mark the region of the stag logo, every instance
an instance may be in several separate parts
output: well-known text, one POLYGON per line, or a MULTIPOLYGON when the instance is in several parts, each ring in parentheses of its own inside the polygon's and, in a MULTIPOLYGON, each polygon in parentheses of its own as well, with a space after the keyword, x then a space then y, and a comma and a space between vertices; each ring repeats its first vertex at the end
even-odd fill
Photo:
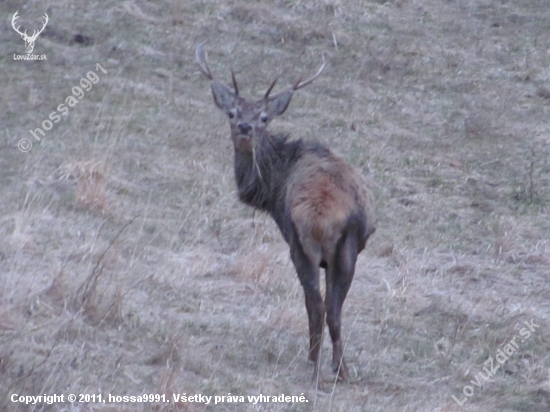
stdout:
POLYGON ((33 51, 36 40, 45 28, 49 20, 48 16, 45 12, 44 17, 44 22, 42 28, 39 30, 34 30, 31 36, 27 35, 27 31, 21 32, 19 29, 20 25, 16 27, 16 21, 18 17, 18 10, 13 16, 12 21, 12 26, 15 31, 20 35, 25 42, 25 46, 27 54, 30 55, 33 51))

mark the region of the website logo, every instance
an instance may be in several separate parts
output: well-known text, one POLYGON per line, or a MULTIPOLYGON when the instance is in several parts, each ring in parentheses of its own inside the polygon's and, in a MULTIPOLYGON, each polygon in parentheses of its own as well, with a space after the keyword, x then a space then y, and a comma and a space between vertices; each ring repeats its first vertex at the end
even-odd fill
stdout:
POLYGON ((15 31, 20 35, 25 42, 25 47, 27 55, 14 55, 14 60, 46 60, 46 55, 36 55, 32 54, 34 49, 35 43, 38 37, 44 30, 49 20, 47 13, 43 15, 44 21, 41 29, 37 30, 33 30, 33 34, 29 36, 26 29, 23 33, 20 29, 20 26, 16 26, 16 21, 18 17, 18 11, 16 11, 12 19, 12 26, 15 31))

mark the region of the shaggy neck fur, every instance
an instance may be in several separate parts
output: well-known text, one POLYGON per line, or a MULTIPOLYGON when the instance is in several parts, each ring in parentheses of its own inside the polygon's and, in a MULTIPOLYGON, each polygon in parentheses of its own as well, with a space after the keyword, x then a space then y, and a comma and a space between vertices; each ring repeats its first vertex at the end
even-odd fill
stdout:
POLYGON ((242 152, 235 149, 234 166, 235 175, 238 191, 239 199, 246 204, 260 210, 268 212, 274 219, 282 232, 286 234, 284 226, 285 202, 285 189, 289 174, 301 156, 304 150, 304 143, 300 140, 287 143, 287 136, 272 136, 267 134, 257 140, 254 156, 251 152, 242 152))
POLYGON ((291 174, 299 168, 300 158, 307 153, 314 153, 320 157, 332 156, 330 151, 322 145, 316 142, 305 142, 301 140, 287 142, 288 136, 274 136, 266 133, 257 140, 254 156, 252 152, 242 152, 235 149, 234 168, 239 198, 242 202, 259 210, 268 212, 274 219, 285 239, 289 242, 292 230, 291 221, 287 216, 286 193, 287 183, 291 174))

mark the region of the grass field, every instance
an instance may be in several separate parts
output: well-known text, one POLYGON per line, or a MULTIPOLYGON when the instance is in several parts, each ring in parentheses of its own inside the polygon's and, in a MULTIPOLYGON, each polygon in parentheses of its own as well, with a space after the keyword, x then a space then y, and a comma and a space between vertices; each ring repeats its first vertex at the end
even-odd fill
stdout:
POLYGON ((376 0, 86 1, 1 1, 0 84, 0 355, 0 411, 510 411, 543 412, 550 410, 550 8, 547 0, 376 0), (355 278, 344 306, 343 327, 351 382, 336 385, 330 367, 330 339, 325 335, 322 364, 324 391, 316 391, 310 381, 313 365, 307 362, 307 318, 301 289, 284 242, 272 220, 238 203, 233 176, 233 150, 226 118, 213 105, 209 84, 194 62, 194 47, 205 41, 214 76, 228 82, 233 67, 244 96, 260 97, 275 75, 283 74, 276 91, 317 69, 323 55, 328 65, 316 82, 297 92, 287 112, 270 126, 271 131, 288 132, 293 138, 318 139, 361 171, 377 200, 377 231, 358 260, 355 278), (72 394, 104 395, 177 394, 216 396, 304 395, 308 403, 189 403, 139 404, 65 403, 29 405, 11 402, 10 395, 72 394), (36 42, 34 54, 47 54, 47 61, 16 61, 13 54, 25 54, 25 44, 9 23, 16 9, 23 29, 38 28, 45 11, 50 21, 36 42), (42 126, 91 71, 98 78, 38 142, 28 131, 42 126), (21 138, 29 138, 34 147, 25 154, 17 148, 21 138), (501 365, 495 359, 506 348, 514 350, 501 365), (486 379, 490 357, 500 368, 486 379), (527 338, 525 321, 533 326, 527 338))

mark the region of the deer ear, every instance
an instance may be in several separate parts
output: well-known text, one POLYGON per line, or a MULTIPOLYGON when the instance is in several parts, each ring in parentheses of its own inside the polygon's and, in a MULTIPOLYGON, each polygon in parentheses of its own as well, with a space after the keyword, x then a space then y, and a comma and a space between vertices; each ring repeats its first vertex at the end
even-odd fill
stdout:
POLYGON ((293 90, 289 89, 278 94, 270 99, 267 105, 266 113, 270 119, 274 118, 284 113, 288 107, 290 102, 293 95, 293 90))
POLYGON ((236 93, 218 81, 214 80, 211 85, 212 92, 214 99, 215 103, 219 109, 227 113, 233 108, 235 101, 236 97, 236 93))

